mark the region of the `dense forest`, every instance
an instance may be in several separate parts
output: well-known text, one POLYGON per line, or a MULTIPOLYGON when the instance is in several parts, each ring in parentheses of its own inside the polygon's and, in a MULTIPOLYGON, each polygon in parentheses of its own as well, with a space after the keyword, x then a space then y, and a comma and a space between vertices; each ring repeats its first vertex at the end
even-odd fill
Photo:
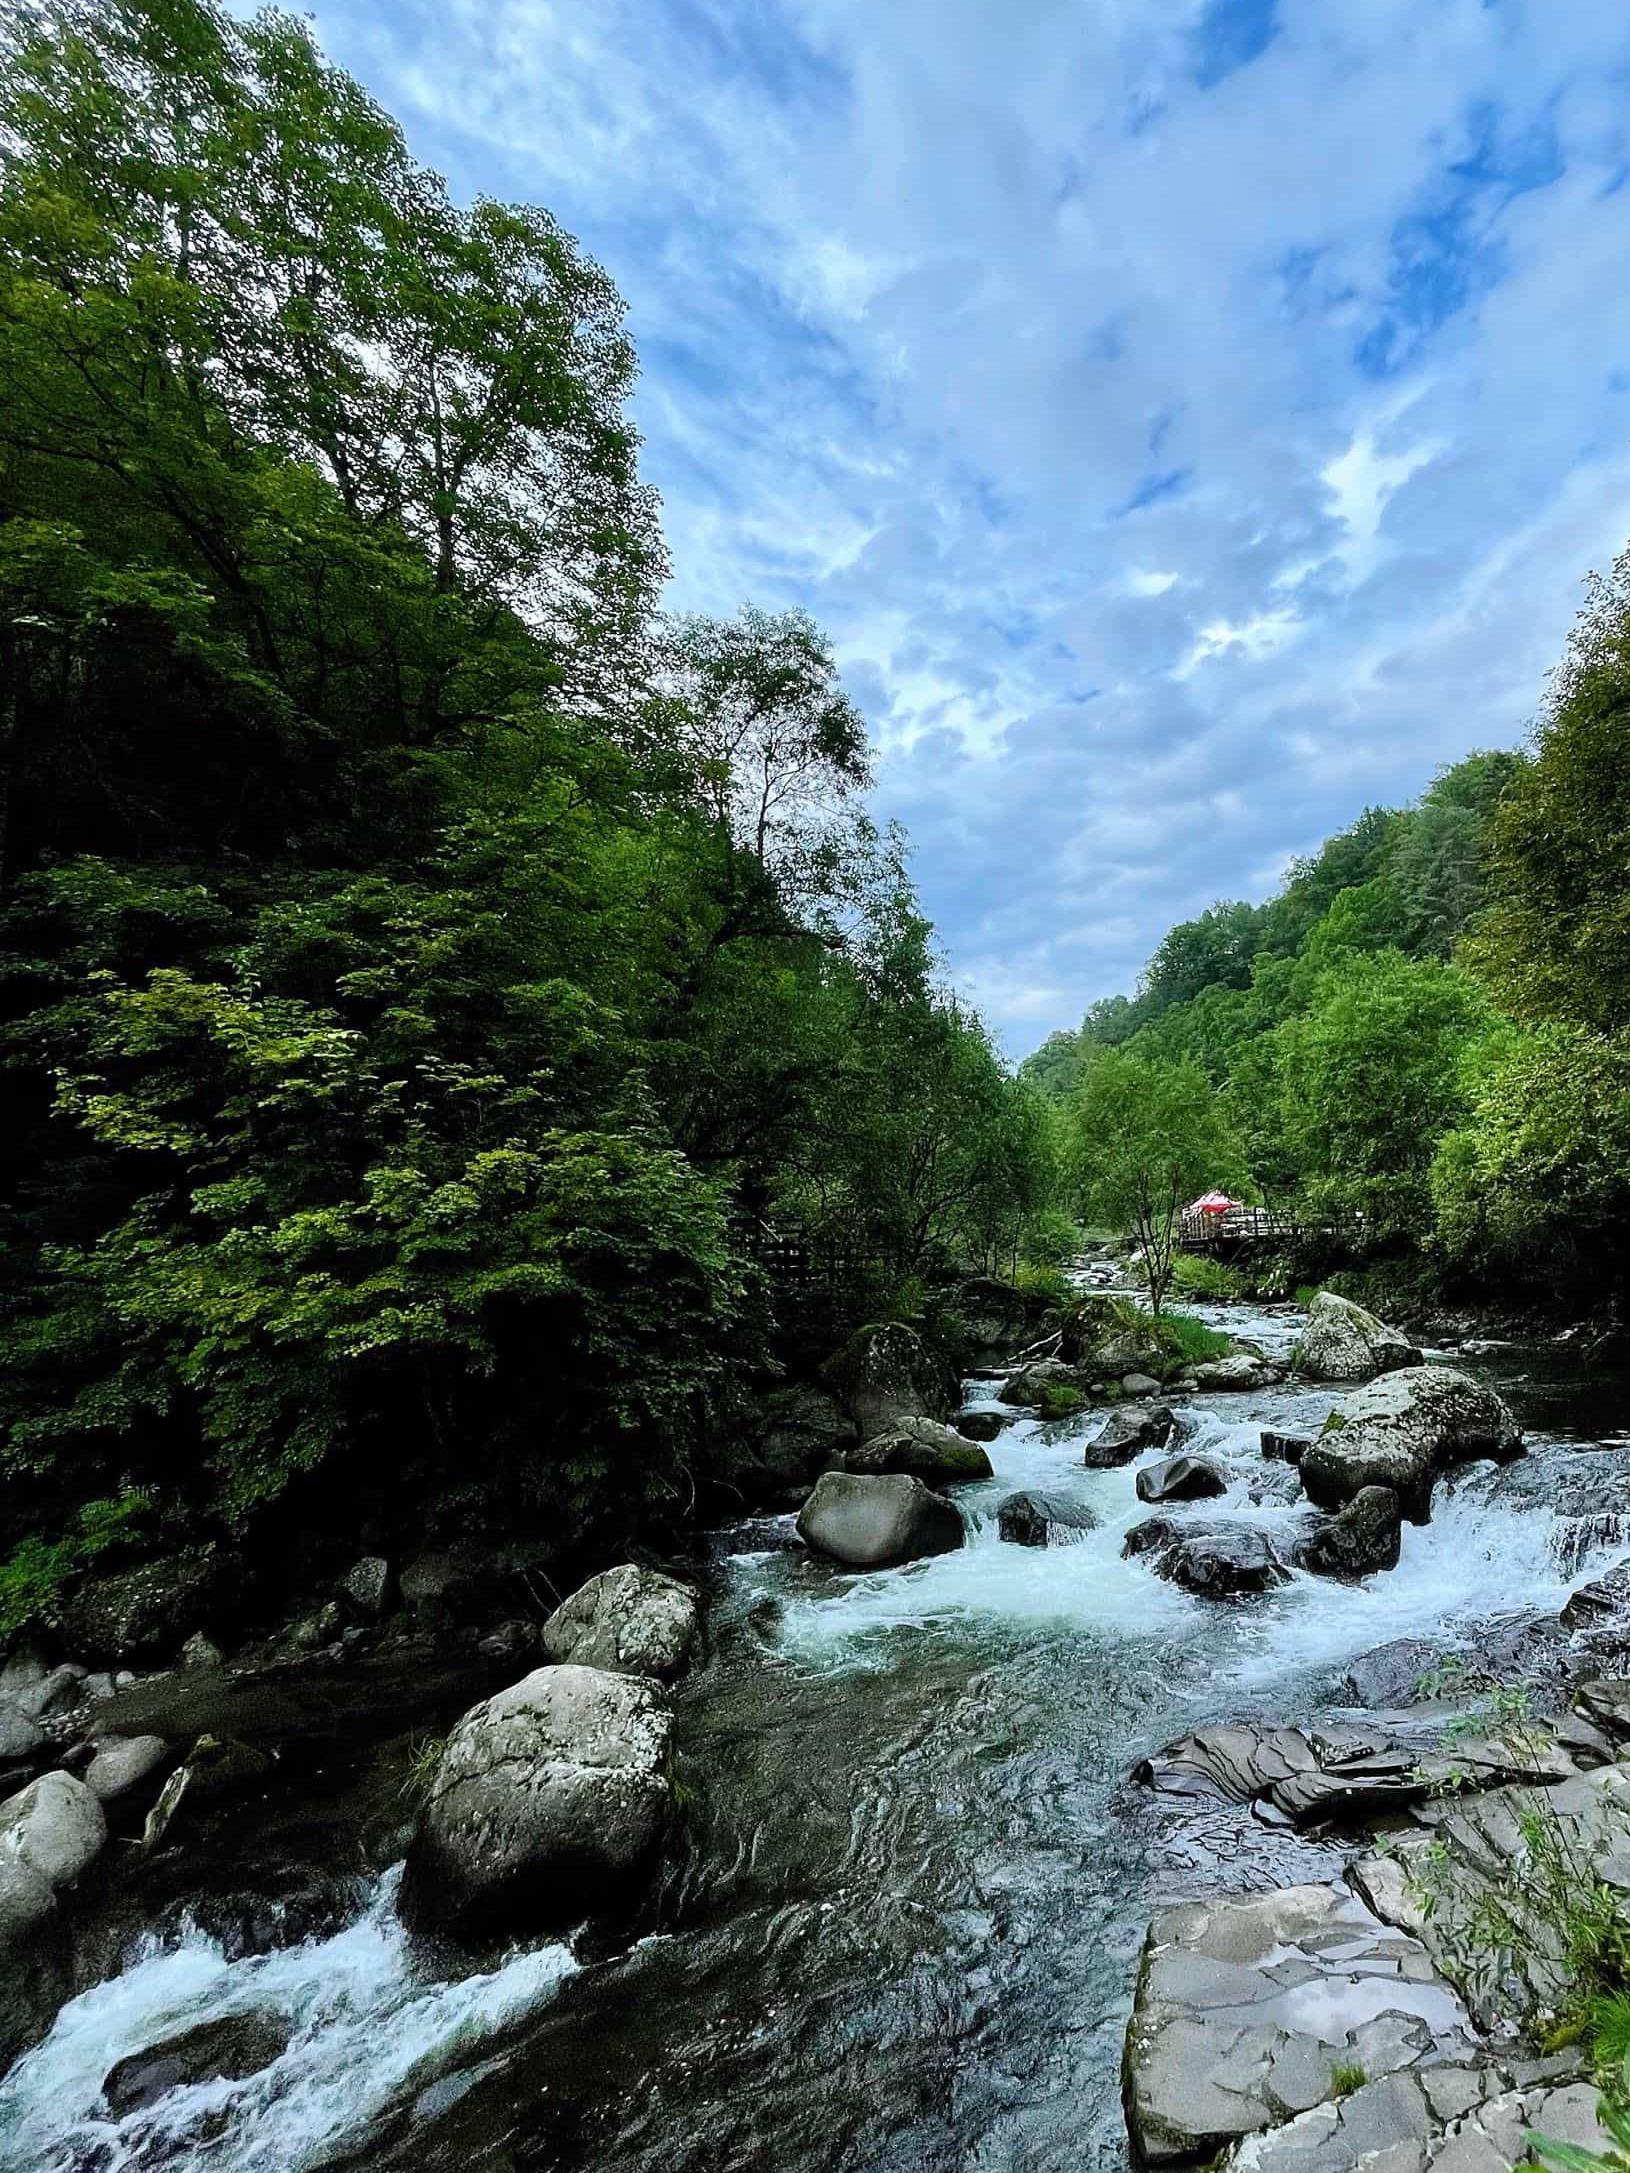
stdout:
POLYGON ((282 13, 241 21, 205 0, 59 0, 11 19, 0 56, 0 884, 4 1057, 4 1624, 39 1616, 89 1558, 328 1531, 344 1547, 369 1516, 430 1536, 486 1519, 616 1537, 689 1508, 742 1390, 772 1366, 762 1233, 821 1257, 849 1318, 910 1308, 946 1260, 1016 1259, 1049 1221, 1052 1143, 1042 1096, 1008 1076, 980 1023, 943 986, 898 839, 867 820, 868 740, 819 629, 798 613, 674 619, 657 608, 669 564, 628 411, 637 365, 612 283, 543 210, 451 198, 385 114, 282 13))
POLYGON ((1294 868, 1281 893, 1261 906, 1223 902, 1166 935, 1134 995, 1095 1003, 1077 1034, 1056 1034, 1023 1065, 1023 1075, 1048 1095, 1086 1211, 1104 1196, 1101 1137, 1158 1101, 1174 1112, 1162 1137, 1189 1181, 1238 1186, 1251 1197, 1284 1204, 1340 1237, 1335 1251, 1383 1269, 1377 1288, 1458 1286, 1527 1300, 1604 1301, 1623 1291, 1630 1188, 1630 552, 1606 576, 1594 577, 1567 653, 1554 675, 1528 753, 1476 752, 1442 773, 1414 807, 1370 810, 1294 868))

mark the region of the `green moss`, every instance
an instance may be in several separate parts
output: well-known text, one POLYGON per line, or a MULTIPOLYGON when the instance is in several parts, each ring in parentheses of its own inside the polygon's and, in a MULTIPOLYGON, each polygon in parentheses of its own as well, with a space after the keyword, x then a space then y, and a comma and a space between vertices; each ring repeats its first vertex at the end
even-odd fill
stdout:
POLYGON ((1085 1408, 1087 1399, 1081 1390, 1064 1383, 1049 1382, 1042 1385, 1038 1392, 1037 1411, 1043 1420, 1053 1421, 1072 1416, 1085 1408))

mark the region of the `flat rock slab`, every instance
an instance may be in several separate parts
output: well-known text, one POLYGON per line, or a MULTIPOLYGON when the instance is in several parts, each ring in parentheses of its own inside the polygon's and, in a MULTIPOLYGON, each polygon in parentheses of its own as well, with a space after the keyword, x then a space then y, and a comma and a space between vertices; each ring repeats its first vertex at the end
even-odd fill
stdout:
POLYGON ((1599 2152, 1611 2146, 1597 2119, 1598 2091, 1583 2080, 1510 2087, 1508 2075, 1499 2068, 1444 2065, 1388 2076, 1313 2109, 1272 2132, 1247 2138, 1226 2160, 1231 2173, 1353 2173, 1361 2165, 1380 2173, 1501 2173, 1529 2160, 1526 2132, 1533 2128, 1555 2139, 1599 2152))
POLYGON ((1340 2071, 1361 2068, 1370 2084, 1408 2088, 1416 2070, 1476 2060, 1464 2007, 1415 1937, 1384 1924, 1346 1888, 1306 1884, 1250 1897, 1178 1905, 1156 1915, 1145 1944, 1122 2068, 1126 2113, 1134 2148, 1142 2163, 1160 2165, 1207 2159, 1242 2138, 1277 2127, 1335 2098, 1340 2071))

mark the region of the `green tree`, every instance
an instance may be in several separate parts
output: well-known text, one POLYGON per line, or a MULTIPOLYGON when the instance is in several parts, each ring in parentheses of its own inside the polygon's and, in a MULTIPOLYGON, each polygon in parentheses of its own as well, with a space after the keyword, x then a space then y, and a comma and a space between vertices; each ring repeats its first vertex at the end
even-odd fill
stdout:
POLYGON ((1190 1198, 1211 1186, 1235 1184, 1243 1174, 1242 1155, 1213 1088, 1196 1065, 1165 1063, 1118 1050, 1104 1050, 1089 1061, 1072 1107, 1072 1169, 1086 1216, 1130 1229, 1146 1269, 1152 1309, 1158 1315, 1171 1281, 1183 1207, 1190 1198))

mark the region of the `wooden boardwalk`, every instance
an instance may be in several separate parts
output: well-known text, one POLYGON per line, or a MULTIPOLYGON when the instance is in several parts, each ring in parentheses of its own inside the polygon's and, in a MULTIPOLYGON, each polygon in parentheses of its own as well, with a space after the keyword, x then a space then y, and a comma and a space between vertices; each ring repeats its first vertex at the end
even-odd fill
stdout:
POLYGON ((1180 1221, 1180 1246, 1186 1252, 1213 1253, 1242 1251, 1290 1242, 1306 1234, 1306 1226, 1293 1214, 1263 1206, 1240 1206, 1220 1213, 1186 1212, 1180 1221))

